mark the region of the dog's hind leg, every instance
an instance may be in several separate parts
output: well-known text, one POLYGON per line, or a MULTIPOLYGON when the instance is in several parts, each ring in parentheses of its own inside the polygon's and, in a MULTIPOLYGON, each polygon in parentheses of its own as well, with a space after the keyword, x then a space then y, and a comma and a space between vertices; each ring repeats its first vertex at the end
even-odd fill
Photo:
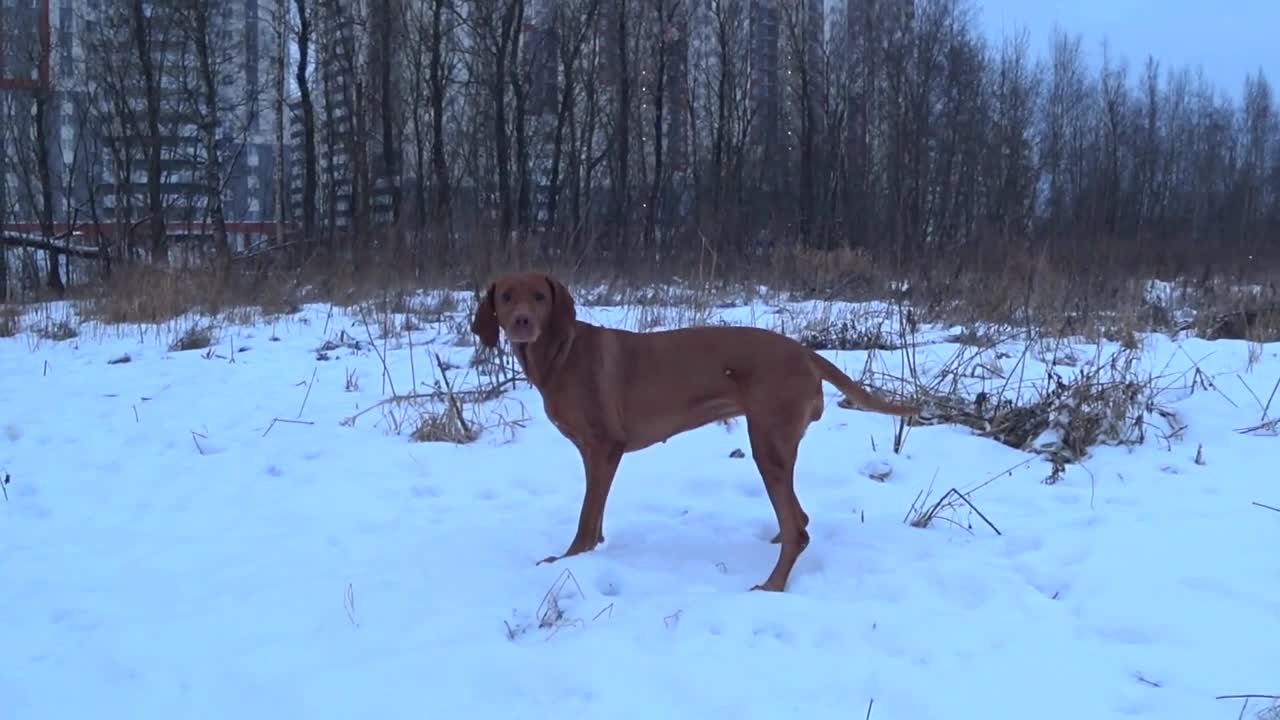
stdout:
POLYGON ((792 401, 780 406, 776 401, 763 409, 747 413, 747 423, 753 458, 759 470, 778 522, 779 557, 766 582, 755 586, 752 590, 784 591, 793 566, 810 541, 807 529, 808 517, 799 503, 794 486, 794 468, 799 445, 810 421, 811 411, 806 401, 792 401))

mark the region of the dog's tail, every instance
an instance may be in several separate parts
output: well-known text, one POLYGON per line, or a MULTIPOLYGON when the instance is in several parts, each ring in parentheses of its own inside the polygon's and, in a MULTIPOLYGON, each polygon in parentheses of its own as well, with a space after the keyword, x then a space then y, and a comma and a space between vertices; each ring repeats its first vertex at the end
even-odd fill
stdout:
POLYGON ((811 360, 822 378, 837 388, 845 397, 838 402, 839 406, 846 409, 857 407, 885 414, 904 417, 920 415, 918 408, 899 405, 883 400, 868 392, 863 386, 843 372, 840 368, 815 351, 811 351, 811 360))

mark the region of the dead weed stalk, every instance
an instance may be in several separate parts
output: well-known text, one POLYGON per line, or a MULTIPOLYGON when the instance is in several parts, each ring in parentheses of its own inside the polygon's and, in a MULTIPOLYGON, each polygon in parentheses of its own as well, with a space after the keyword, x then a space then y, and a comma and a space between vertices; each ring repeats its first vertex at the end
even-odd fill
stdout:
POLYGON ((1086 364, 1075 377, 1065 377, 1057 367, 1049 367, 1043 384, 1011 383, 1011 375, 997 393, 982 390, 971 397, 956 384, 947 392, 935 386, 925 390, 931 413, 920 421, 925 424, 953 423, 962 425, 1013 448, 1042 454, 1059 466, 1079 462, 1097 445, 1130 446, 1144 444, 1149 430, 1156 429, 1167 443, 1178 437, 1185 428, 1174 412, 1158 402, 1157 377, 1141 375, 1137 366, 1139 354, 1136 348, 1120 348, 1107 358, 1086 364), (1150 419, 1153 415, 1162 419, 1164 427, 1155 426, 1150 419))
MULTIPOLYGON (((544 641, 549 640, 565 627, 579 627, 585 625, 585 620, 570 616, 566 602, 575 598, 586 600, 586 594, 570 569, 564 568, 544 594, 534 613, 533 623, 503 621, 508 639, 513 641, 525 634, 533 627, 547 632, 544 641)), ((612 603, 595 614, 593 621, 605 616, 611 617, 612 603)))
POLYGON ((509 437, 527 425, 530 417, 521 403, 519 416, 508 416, 502 407, 491 407, 482 413, 481 408, 487 403, 500 398, 515 384, 516 378, 510 377, 498 382, 467 389, 459 389, 451 376, 451 367, 437 354, 433 354, 438 373, 430 391, 394 394, 342 420, 341 425, 352 427, 360 417, 375 410, 379 411, 392 434, 408 433, 415 442, 445 442, 464 445, 473 442, 485 432, 496 429, 501 430, 509 437))

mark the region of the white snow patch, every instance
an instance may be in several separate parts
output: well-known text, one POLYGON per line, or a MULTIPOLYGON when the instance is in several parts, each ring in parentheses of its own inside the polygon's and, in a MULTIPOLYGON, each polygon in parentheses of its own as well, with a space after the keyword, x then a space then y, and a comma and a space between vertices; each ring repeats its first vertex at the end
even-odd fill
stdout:
MULTIPOLYGON (((1274 435, 1235 432, 1259 423, 1260 405, 1280 378, 1276 344, 1249 370, 1247 343, 1147 338, 1142 364, 1167 380, 1166 400, 1188 427, 1174 441, 1098 449, 1049 487, 1047 462, 951 425, 912 428, 901 455, 892 453, 894 420, 830 404, 802 443, 796 484, 813 536, 784 594, 749 593, 777 558, 774 517, 753 463, 729 453, 748 446, 744 424, 704 427, 623 459, 609 502, 604 544, 594 552, 547 566, 534 561, 564 549, 574 533, 583 485, 580 458, 546 419, 537 393, 523 386, 479 415, 527 415, 524 428, 487 430, 473 445, 413 444, 377 410, 341 423, 385 397, 381 351, 396 389, 429 388, 438 378, 433 353, 457 367, 455 382, 475 385, 470 348, 454 345, 459 319, 420 328, 409 342, 340 347, 318 361, 316 348, 342 331, 363 341, 369 333, 355 318, 308 306, 290 320, 263 327, 223 327, 216 352, 168 352, 166 339, 128 328, 53 343, 25 335, 0 341, 0 478, 11 477, 0 505, 0 687, 4 718, 547 718, 861 718, 872 700, 874 720, 967 717, 1197 720, 1235 715, 1216 694, 1280 691, 1280 515, 1250 503, 1280 506, 1280 445, 1274 435), (964 506, 926 530, 902 520, 921 490, 972 489, 995 477, 970 497, 1000 535, 964 506), (1194 362, 1217 387, 1192 391, 1194 362)), ((1042 378, 1046 364, 1007 343, 1002 374, 1042 378)), ((931 328, 933 343, 919 345, 918 367, 940 368, 960 349, 931 328)), ((712 320, 776 322, 778 307, 712 308, 712 320)), ((1022 392, 1006 379, 967 376, 956 380, 967 392, 1022 392)), ((618 325, 628 309, 583 306, 583 319, 618 325)), ((825 354, 857 376, 868 354, 844 351, 825 354)), ((901 354, 881 351, 872 366, 901 370, 901 354)), ((868 307, 843 306, 833 316, 867 317, 868 307)), ((1095 357, 1113 352, 1078 344, 1074 356, 1095 357)))

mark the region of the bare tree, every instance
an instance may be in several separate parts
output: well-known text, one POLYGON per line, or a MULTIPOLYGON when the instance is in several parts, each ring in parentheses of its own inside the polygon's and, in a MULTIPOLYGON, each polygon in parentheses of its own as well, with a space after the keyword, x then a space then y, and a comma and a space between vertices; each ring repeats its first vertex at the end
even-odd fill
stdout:
POLYGON ((1037 191, 1036 174, 1035 124, 1040 92, 1039 77, 1032 66, 1029 54, 1029 39, 1025 30, 1002 41, 998 56, 994 61, 994 76, 991 80, 991 128, 982 172, 986 194, 984 205, 986 220, 998 245, 1008 247, 1022 238, 1030 237, 1032 219, 1035 215, 1037 191))
POLYGON ((645 214, 643 241, 645 251, 651 253, 656 243, 655 233, 664 198, 664 188, 670 181, 671 173, 664 144, 671 114, 680 110, 671 108, 670 88, 671 84, 670 69, 674 62, 673 52, 675 48, 683 49, 684 45, 672 45, 680 38, 681 30, 675 26, 682 10, 682 0, 654 0, 653 15, 647 24, 649 53, 647 66, 650 74, 648 100, 652 107, 651 131, 652 135, 652 168, 645 214))
POLYGON ((229 54, 233 50, 220 42, 215 14, 217 6, 212 0, 187 0, 174 15, 175 33, 194 55, 194 68, 179 68, 180 78, 196 125, 203 151, 202 163, 208 216, 212 225, 212 239, 218 259, 218 271, 225 282, 230 271, 231 249, 228 241, 224 203, 224 163, 221 144, 223 125, 227 123, 231 108, 219 91, 235 77, 228 74, 229 54))
POLYGON ((517 201, 512 192, 512 149, 513 121, 507 95, 510 74, 518 63, 518 38, 522 30, 523 0, 474 0, 471 4, 468 25, 475 44, 470 71, 471 78, 486 89, 492 114, 491 127, 497 184, 498 226, 504 238, 508 238, 515 224, 517 201))
POLYGON ((630 217, 631 154, 632 143, 631 132, 633 78, 631 74, 631 50, 632 36, 630 20, 631 8, 628 0, 618 0, 611 6, 612 42, 615 65, 613 81, 615 96, 611 153, 614 159, 610 181, 612 201, 612 218, 616 258, 620 264, 625 260, 626 230, 630 217))
POLYGON ((162 101, 162 79, 166 54, 163 50, 167 44, 168 24, 164 15, 165 10, 149 4, 143 0, 131 0, 130 19, 130 37, 141 78, 141 90, 145 104, 144 134, 143 139, 146 155, 147 218, 152 263, 168 264, 169 260, 165 224, 165 209, 162 191, 162 161, 163 139, 161 123, 162 101))
MULTIPOLYGON (((1012 259, 1084 278, 1091 272, 1185 272, 1251 255, 1280 260, 1280 128, 1271 87, 1261 72, 1245 77, 1243 91, 1230 98, 1200 74, 1140 57, 1134 66, 1104 43, 1100 59, 1088 58, 1084 38, 1056 28, 1045 54, 1035 59, 1026 32, 989 40, 973 20, 975 0, 826 3, 809 0, 768 4, 744 0, 564 0, 549 5, 518 0, 275 0, 276 244, 285 243, 285 85, 296 87, 300 240, 328 244, 331 261, 364 268, 388 231, 440 231, 451 243, 462 226, 476 242, 538 243, 544 258, 656 263, 710 249, 749 268, 765 258, 853 247, 924 281, 955 282, 965 272, 1004 272, 1012 259), (955 259, 942 274, 923 261, 940 255, 955 259)), ((52 99, 6 97, 4 172, 21 180, 1 201, 6 219, 58 240, 64 226, 91 224, 109 262, 143 253, 166 263, 169 231, 183 218, 207 213, 224 270, 231 260, 232 186, 248 99, 227 82, 234 46, 223 36, 215 0, 171 4, 106 0, 92 10, 95 31, 85 33, 86 136, 63 158, 59 105, 52 99), (177 176, 190 162, 200 191, 184 197, 177 176)), ((28 245, 20 251, 40 263, 40 279, 54 289, 66 283, 56 247, 48 262, 28 245)))
POLYGON ((390 221, 393 225, 400 219, 400 192, 401 159, 404 151, 401 141, 399 105, 401 101, 401 91, 397 81, 399 76, 392 71, 400 58, 403 35, 399 21, 402 15, 398 7, 399 0, 371 0, 369 19, 371 37, 368 44, 370 79, 369 87, 373 102, 378 149, 375 187, 387 196, 390 206, 390 221))
MULTIPOLYGON (((273 171, 273 182, 275 189, 275 201, 273 210, 275 225, 275 241, 277 246, 285 245, 286 223, 286 200, 288 196, 285 170, 287 153, 285 141, 287 68, 289 25, 289 11, 288 0, 276 0, 272 20, 276 36, 274 62, 275 68, 274 126, 275 134, 275 161, 273 171)), ((314 134, 312 148, 314 152, 314 134)))
POLYGON ((406 53, 408 132, 412 132, 413 172, 418 180, 415 195, 415 219, 420 228, 432 223, 443 228, 448 217, 449 193, 448 163, 444 147, 444 110, 452 74, 452 15, 445 13, 445 0, 431 0, 403 4, 406 53), (429 187, 434 189, 428 200, 429 187))
POLYGON ((1267 177, 1273 164, 1274 146, 1276 140, 1277 126, 1272 89, 1265 75, 1260 69, 1256 75, 1251 74, 1245 78, 1243 97, 1243 129, 1240 186, 1240 211, 1242 226, 1242 243, 1247 247, 1261 229, 1264 211, 1263 206, 1266 201, 1267 177))
MULTIPOLYGON (((560 70, 559 98, 556 113, 549 182, 548 213, 547 225, 554 227, 558 222, 559 203, 562 187, 562 169, 565 163, 566 134, 571 133, 571 126, 577 118, 579 88, 578 84, 579 70, 589 38, 595 27, 600 0, 578 0, 557 5, 555 18, 559 40, 556 57, 560 70)), ((579 159, 571 153, 570 163, 576 165, 579 159)), ((576 212, 574 218, 575 225, 578 219, 576 212)))
POLYGON ((298 89, 301 112, 303 143, 301 158, 303 179, 301 216, 303 241, 308 244, 316 242, 315 234, 318 184, 317 169, 316 118, 309 73, 311 65, 311 45, 313 37, 312 9, 306 0, 295 0, 297 27, 295 37, 298 57, 295 77, 298 89))
POLYGON ((798 190, 793 197, 798 211, 797 235, 800 242, 806 243, 812 239, 818 176, 815 157, 818 139, 821 95, 823 91, 821 75, 821 11, 813 9, 815 4, 820 8, 822 3, 797 2, 781 4, 782 28, 781 43, 787 60, 786 73, 790 80, 786 84, 790 102, 788 117, 795 119, 785 127, 787 155, 793 157, 798 154, 798 165, 795 169, 799 176, 798 190))
POLYGON ((435 223, 441 224, 447 221, 451 212, 451 187, 449 170, 445 147, 446 142, 445 131, 446 119, 445 110, 452 64, 451 54, 453 28, 446 25, 446 0, 431 0, 429 69, 431 101, 431 165, 435 189, 433 207, 435 223))

